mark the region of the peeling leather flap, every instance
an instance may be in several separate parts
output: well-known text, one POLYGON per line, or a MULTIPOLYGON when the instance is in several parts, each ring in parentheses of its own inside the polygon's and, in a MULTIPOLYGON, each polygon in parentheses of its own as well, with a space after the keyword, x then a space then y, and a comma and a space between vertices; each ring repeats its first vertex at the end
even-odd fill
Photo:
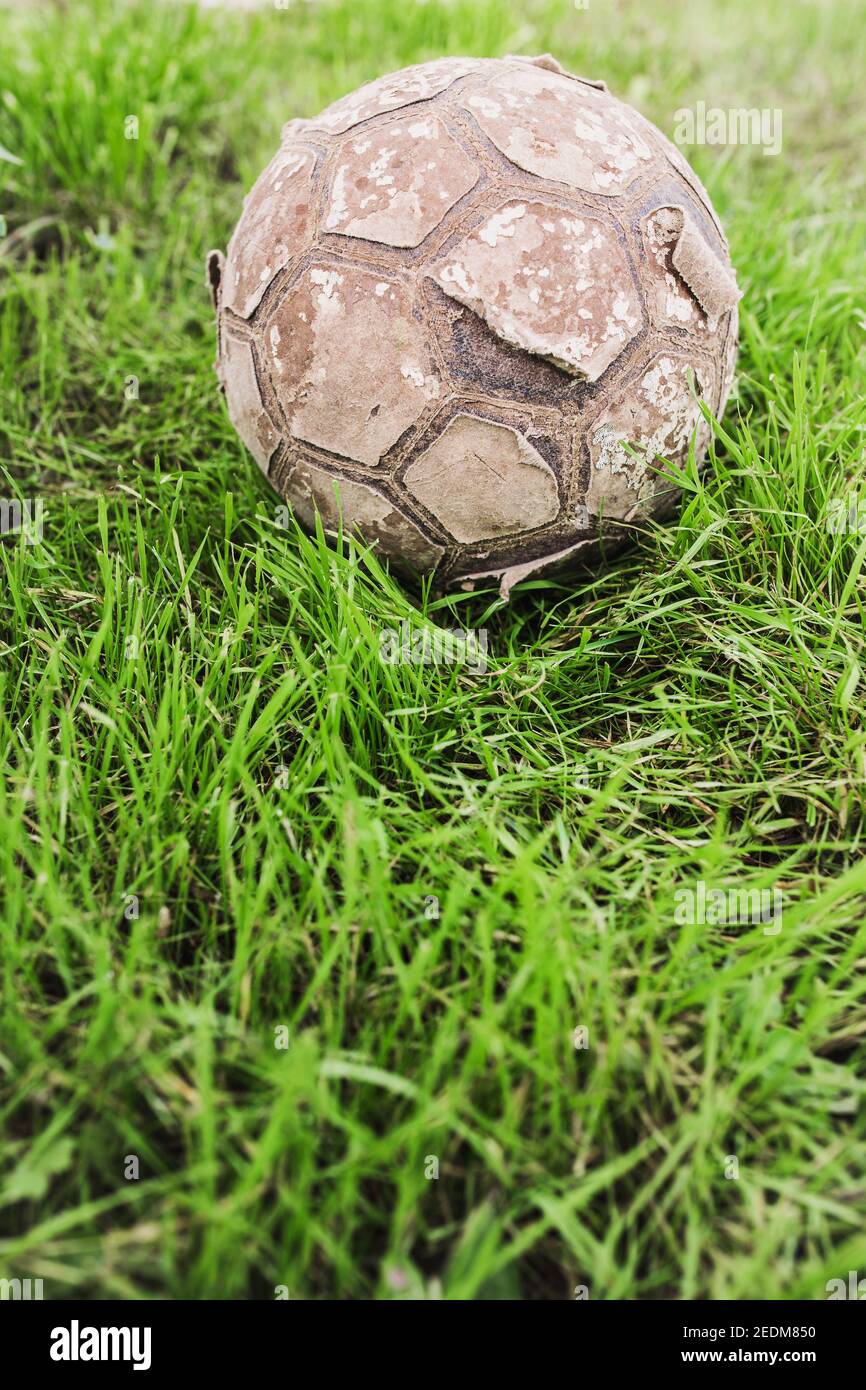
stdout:
POLYGON ((508 54, 505 60, 523 62, 561 75, 596 89, 607 93, 609 90, 605 81, 582 78, 566 70, 550 53, 536 56, 508 54))
POLYGON ((672 253, 673 266, 696 298, 710 321, 715 322, 736 305, 741 296, 734 279, 714 254, 698 230, 693 221, 682 209, 678 209, 682 219, 682 226, 672 253))
POLYGON ((217 351, 214 367, 222 392, 225 391, 222 339, 221 307, 222 289, 225 267, 225 257, 219 249, 208 251, 205 264, 206 268, 205 283, 210 293, 216 315, 217 329, 217 351))
POLYGON ((507 601, 514 585, 526 579, 535 573, 539 573, 573 555, 583 548, 597 543, 597 537, 590 537, 557 552, 544 555, 523 563, 476 572, 465 576, 462 587, 472 587, 469 581, 487 578, 500 578, 500 597, 507 601))
POLYGON ((219 315, 221 300, 221 287, 225 265, 225 258, 221 250, 211 250, 206 257, 206 285, 210 292, 215 311, 219 315))

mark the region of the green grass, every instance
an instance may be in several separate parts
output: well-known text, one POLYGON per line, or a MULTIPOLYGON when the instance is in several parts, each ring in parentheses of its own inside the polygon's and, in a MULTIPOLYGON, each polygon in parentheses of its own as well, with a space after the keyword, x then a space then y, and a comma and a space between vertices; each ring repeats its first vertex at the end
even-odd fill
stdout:
POLYGON ((612 4, 323 0, 257 15, 105 0, 1 13, 0 144, 23 162, 0 161, 0 461, 3 495, 45 499, 43 543, 0 542, 0 877, 3 917, 0 1041, 0 1277, 43 1277, 46 1297, 272 1297, 280 1284, 295 1298, 569 1298, 580 1283, 596 1298, 824 1298, 826 1280, 866 1269, 866 942, 864 618, 866 534, 829 530, 828 510, 866 488, 866 324, 863 73, 866 17, 839 3, 612 4), (216 389, 203 254, 226 241, 246 190, 277 144, 279 127, 380 72, 441 53, 545 52, 633 100, 668 133, 680 105, 781 107, 784 152, 702 147, 690 153, 726 225, 744 296, 739 378, 705 474, 684 478, 681 518, 593 577, 526 584, 506 608, 494 593, 420 605, 363 550, 275 525, 275 501, 233 432, 216 389), (415 623, 488 627, 489 670, 382 665, 378 633, 409 615, 415 623), (677 890, 695 884, 782 891, 783 926, 677 925, 677 890), (127 115, 139 116, 140 139, 123 138, 127 115))

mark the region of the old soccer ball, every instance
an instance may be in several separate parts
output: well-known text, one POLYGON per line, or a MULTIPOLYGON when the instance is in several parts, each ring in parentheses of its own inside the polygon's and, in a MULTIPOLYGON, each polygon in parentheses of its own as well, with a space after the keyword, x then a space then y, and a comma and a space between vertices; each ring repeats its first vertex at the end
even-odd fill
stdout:
POLYGON ((425 63, 370 83, 311 119, 288 122, 278 151, 249 194, 226 256, 211 252, 207 269, 218 317, 217 370, 234 426, 264 472, 304 525, 352 530, 405 571, 434 575, 438 587, 471 587, 499 580, 503 594, 527 574, 562 570, 628 537, 641 517, 664 514, 672 494, 664 463, 684 464, 692 439, 700 462, 710 435, 699 401, 719 415, 730 391, 737 343, 737 289, 723 233, 705 190, 675 146, 600 82, 574 77, 547 56, 488 60, 453 58, 425 63))

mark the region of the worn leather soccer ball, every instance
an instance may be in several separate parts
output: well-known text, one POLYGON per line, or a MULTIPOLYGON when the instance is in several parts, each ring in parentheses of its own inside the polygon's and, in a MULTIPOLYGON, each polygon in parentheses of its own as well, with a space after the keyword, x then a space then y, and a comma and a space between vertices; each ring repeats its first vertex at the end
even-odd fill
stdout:
POLYGON ((613 97, 603 83, 577 78, 547 56, 488 60, 453 58, 420 64, 360 88, 313 119, 288 122, 278 151, 249 194, 226 255, 211 252, 207 269, 218 315, 217 369, 234 426, 272 484, 309 528, 319 512, 326 527, 355 531, 402 568, 452 588, 500 581, 503 593, 532 572, 561 570, 627 537, 642 516, 663 514, 672 494, 662 460, 683 464, 693 437, 699 461, 710 437, 697 400, 719 415, 730 391, 736 350, 738 293, 722 231, 705 191, 678 150, 632 108, 613 97))

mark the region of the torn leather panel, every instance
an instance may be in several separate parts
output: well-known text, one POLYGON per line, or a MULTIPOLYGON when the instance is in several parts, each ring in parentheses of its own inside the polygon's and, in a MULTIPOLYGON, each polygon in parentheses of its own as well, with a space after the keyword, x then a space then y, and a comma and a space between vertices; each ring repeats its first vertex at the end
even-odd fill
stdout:
POLYGON ((593 536, 579 541, 559 551, 540 556, 526 562, 495 566, 467 574, 461 580, 462 588, 469 589, 476 587, 474 581, 498 577, 500 581, 500 597, 507 601, 514 586, 533 575, 539 575, 550 570, 561 568, 575 556, 581 549, 598 546, 599 537, 593 536))
POLYGON ((673 265, 701 305, 713 329, 725 313, 734 308, 741 296, 734 278, 714 254, 689 215, 679 208, 682 222, 672 255, 673 265))
POLYGON ((547 202, 512 199, 491 213, 485 222, 450 250, 448 256, 429 272, 444 292, 479 315, 502 340, 548 360, 564 370, 595 382, 643 327, 643 312, 629 272, 628 262, 612 225, 598 218, 570 213, 547 202))
POLYGON ((606 93, 610 90, 604 80, 587 79, 571 72, 563 67, 553 55, 547 53, 541 55, 533 56, 516 54, 506 55, 504 61, 512 61, 525 63, 554 73, 606 93))

